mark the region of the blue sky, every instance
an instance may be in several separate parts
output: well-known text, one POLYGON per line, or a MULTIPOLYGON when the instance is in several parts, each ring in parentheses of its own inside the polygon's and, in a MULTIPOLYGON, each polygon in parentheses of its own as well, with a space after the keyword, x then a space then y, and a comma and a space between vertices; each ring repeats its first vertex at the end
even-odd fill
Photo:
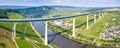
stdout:
POLYGON ((26 6, 37 6, 50 5, 50 6, 53 5, 57 5, 70 6, 84 7, 120 7, 120 0, 0 0, 0 5, 13 5, 26 6))

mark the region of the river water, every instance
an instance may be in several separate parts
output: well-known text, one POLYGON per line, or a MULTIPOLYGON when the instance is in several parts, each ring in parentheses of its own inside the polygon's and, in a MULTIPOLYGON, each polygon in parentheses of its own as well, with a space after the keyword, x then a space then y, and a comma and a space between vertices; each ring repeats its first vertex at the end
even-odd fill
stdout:
MULTIPOLYGON (((60 48, 97 48, 99 47, 95 47, 82 43, 78 43, 71 40, 63 37, 60 35, 59 35, 52 31, 48 29, 48 42, 51 43, 55 44, 56 45, 60 48)), ((45 25, 40 21, 35 21, 37 22, 33 22, 34 24, 34 26, 41 34, 43 38, 45 34, 45 25)))

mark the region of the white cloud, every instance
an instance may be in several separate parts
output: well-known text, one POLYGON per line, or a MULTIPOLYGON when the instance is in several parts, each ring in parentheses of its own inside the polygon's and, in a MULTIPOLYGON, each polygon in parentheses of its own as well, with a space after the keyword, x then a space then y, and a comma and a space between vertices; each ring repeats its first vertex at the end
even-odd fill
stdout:
POLYGON ((116 2, 116 0, 93 0, 96 2, 109 2, 107 3, 112 2, 116 2))
POLYGON ((54 0, 54 2, 62 2, 62 0, 54 0))

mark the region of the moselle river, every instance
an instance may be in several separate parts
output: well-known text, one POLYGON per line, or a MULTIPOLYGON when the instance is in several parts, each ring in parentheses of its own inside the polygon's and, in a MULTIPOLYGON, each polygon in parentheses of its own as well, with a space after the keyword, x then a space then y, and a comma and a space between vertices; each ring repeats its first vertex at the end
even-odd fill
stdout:
MULTIPOLYGON (((59 35, 52 31, 48 29, 48 42, 51 43, 55 44, 56 45, 60 48, 98 48, 100 47, 95 47, 82 43, 78 43, 71 40, 63 37, 60 35, 59 35)), ((35 21, 37 22, 33 22, 34 24, 34 26, 41 34, 43 38, 45 34, 45 25, 40 21, 35 21)))

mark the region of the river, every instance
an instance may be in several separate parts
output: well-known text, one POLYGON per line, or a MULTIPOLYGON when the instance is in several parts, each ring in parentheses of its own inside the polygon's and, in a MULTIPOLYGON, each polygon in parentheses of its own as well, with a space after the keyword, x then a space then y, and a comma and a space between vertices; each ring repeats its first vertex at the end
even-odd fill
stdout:
MULTIPOLYGON (((82 43, 78 43, 71 40, 63 37, 63 36, 57 34, 49 29, 48 30, 48 40, 49 44, 52 43, 56 45, 60 48, 97 48, 99 47, 95 47, 82 43)), ((33 22, 34 24, 34 26, 41 34, 43 38, 45 34, 45 25, 40 21, 35 21, 37 22, 33 22)))

